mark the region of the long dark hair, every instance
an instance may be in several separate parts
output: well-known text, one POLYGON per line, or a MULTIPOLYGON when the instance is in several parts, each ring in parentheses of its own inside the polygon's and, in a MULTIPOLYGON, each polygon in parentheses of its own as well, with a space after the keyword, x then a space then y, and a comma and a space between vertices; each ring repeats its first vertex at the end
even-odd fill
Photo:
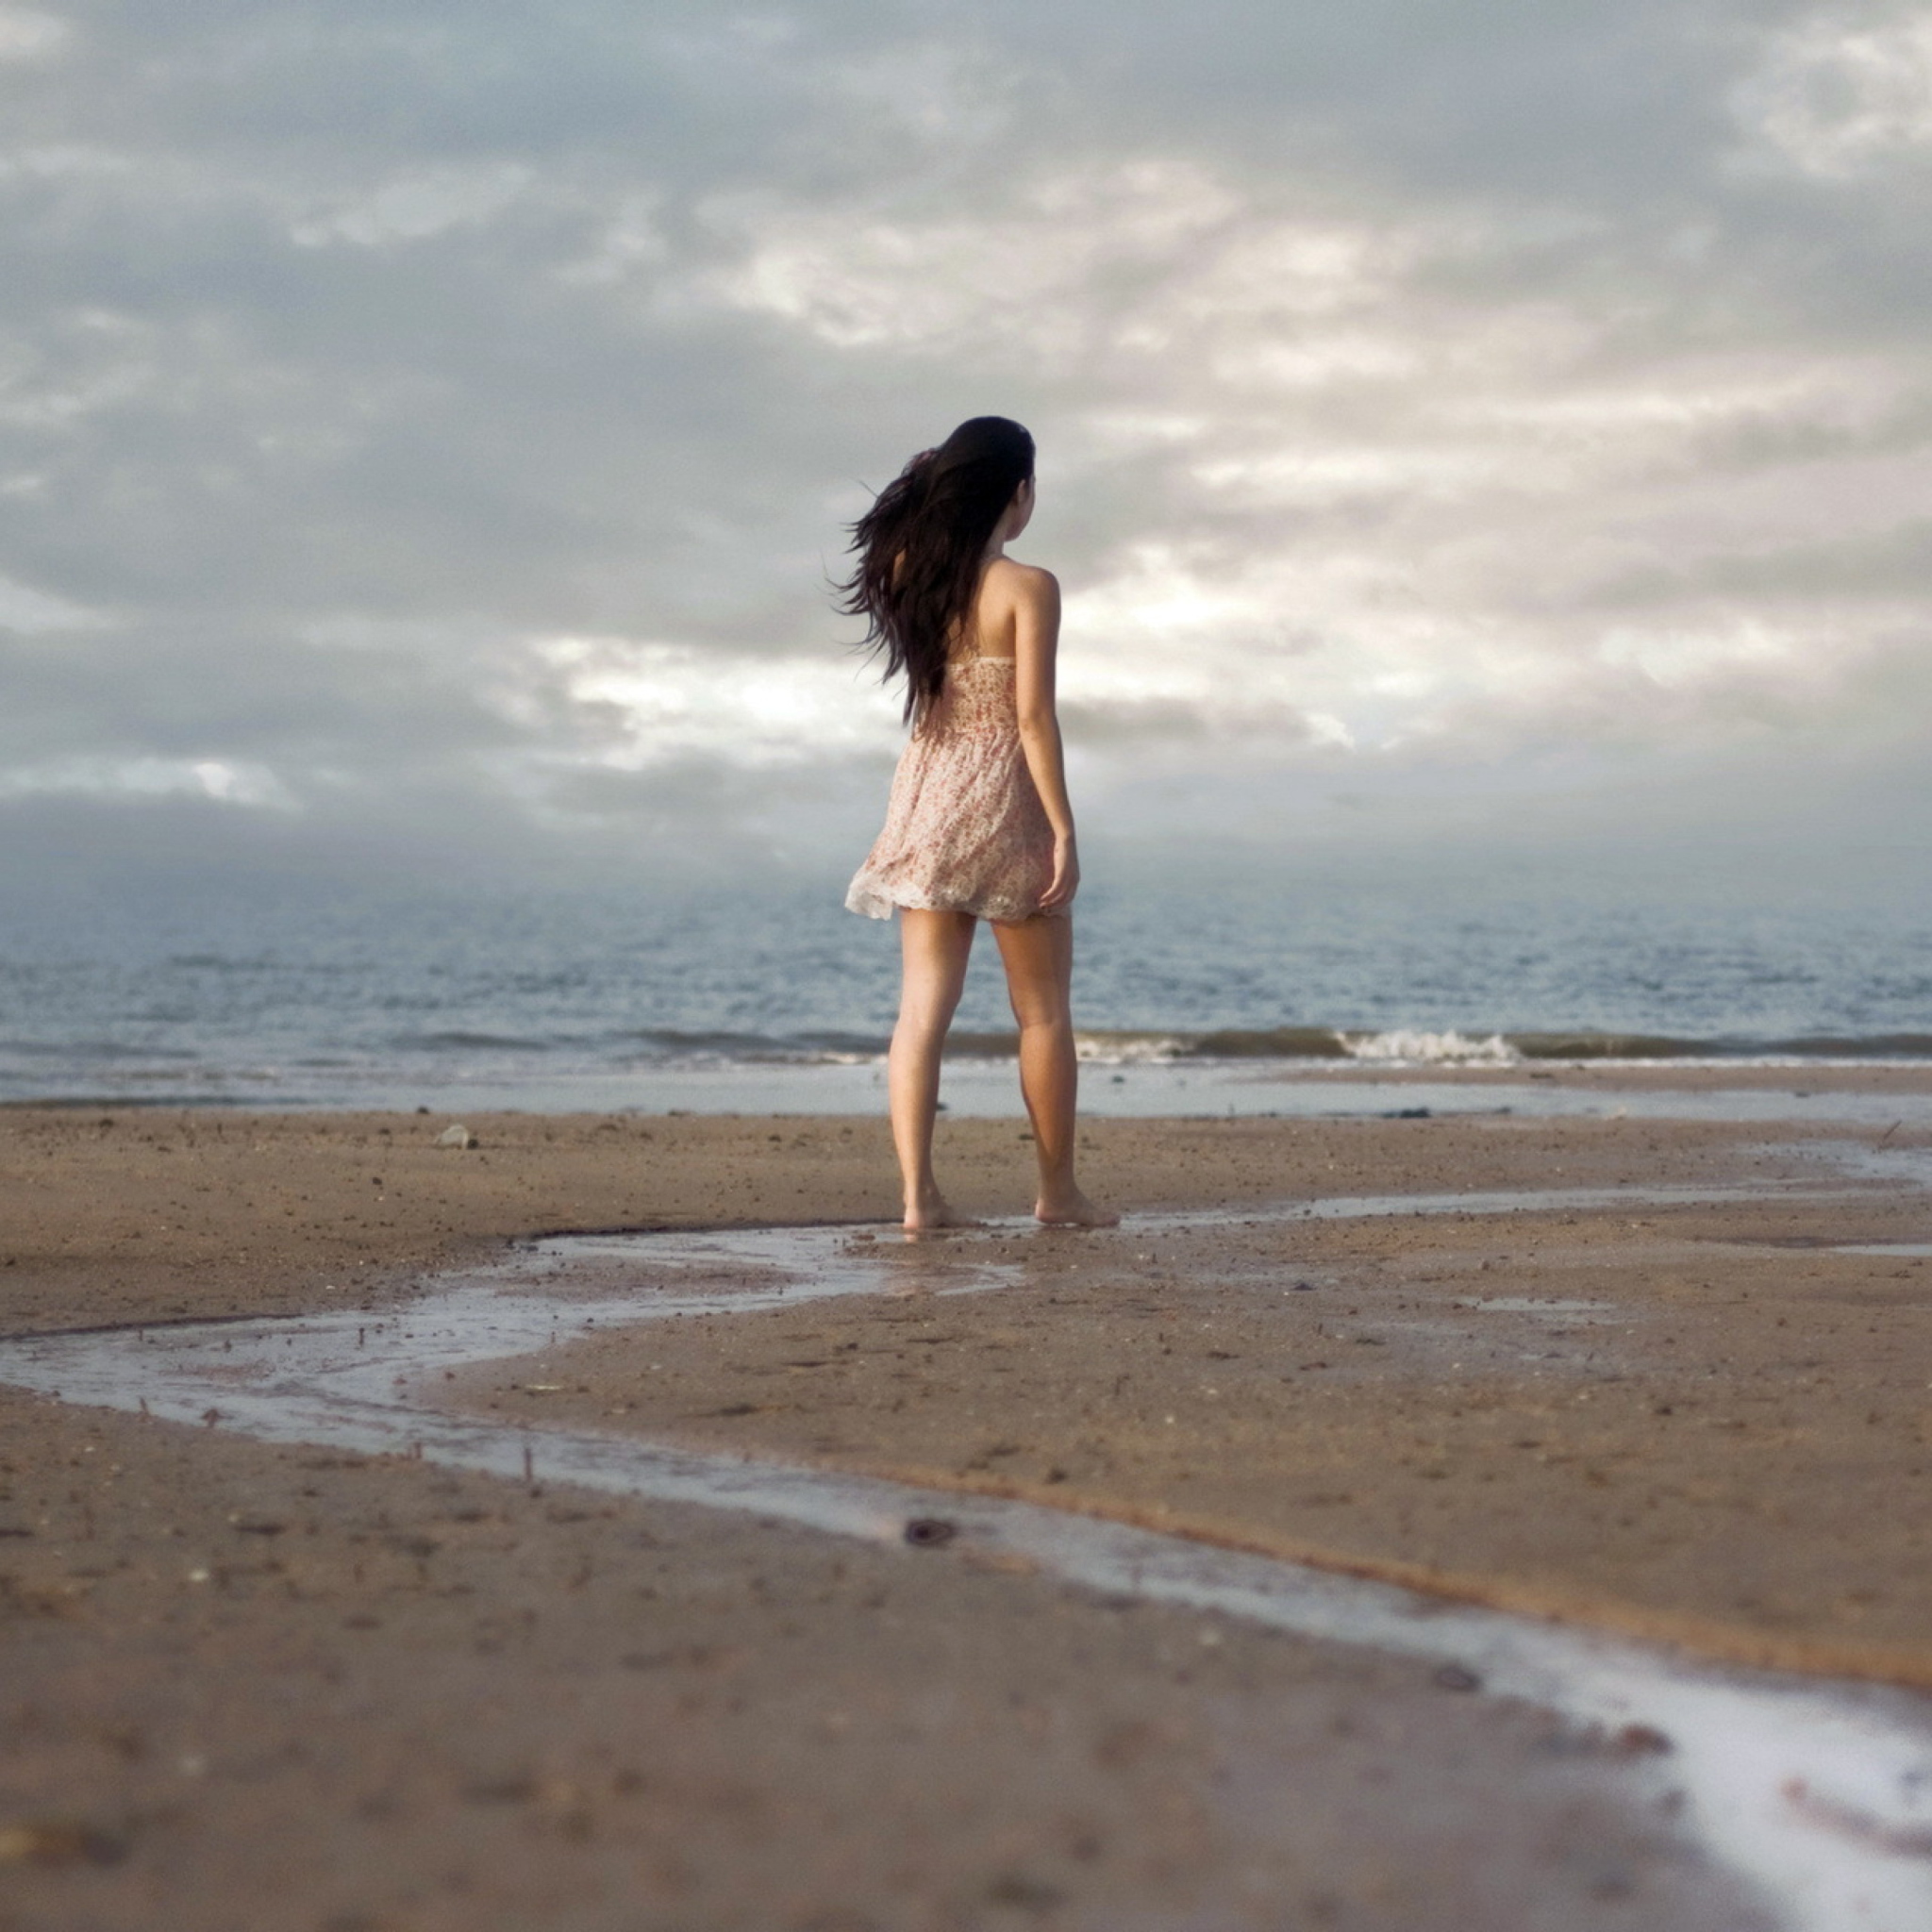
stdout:
POLYGON ((837 585, 841 611, 869 621, 863 647, 884 658, 884 677, 906 675, 906 717, 923 717, 942 692, 951 634, 969 613, 988 541, 1018 489, 1034 475, 1035 443, 1025 427, 1001 416, 983 416, 963 422, 941 445, 915 456, 851 529, 858 562, 850 578, 837 585))

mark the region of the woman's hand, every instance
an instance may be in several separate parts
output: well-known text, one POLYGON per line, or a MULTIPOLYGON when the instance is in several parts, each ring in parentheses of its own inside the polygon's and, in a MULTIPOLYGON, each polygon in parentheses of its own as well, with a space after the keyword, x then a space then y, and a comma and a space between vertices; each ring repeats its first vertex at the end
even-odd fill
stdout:
POLYGON ((1075 842, 1072 834, 1055 837, 1052 880, 1039 901, 1038 911, 1049 912, 1070 905, 1077 891, 1080 874, 1075 842))

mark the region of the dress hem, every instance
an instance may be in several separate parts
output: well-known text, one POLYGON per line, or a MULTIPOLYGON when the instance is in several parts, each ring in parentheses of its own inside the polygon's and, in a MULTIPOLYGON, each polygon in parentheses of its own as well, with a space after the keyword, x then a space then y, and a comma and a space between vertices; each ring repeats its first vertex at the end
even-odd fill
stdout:
POLYGON ((855 880, 844 900, 845 908, 855 914, 879 920, 890 920, 897 910, 911 909, 961 912, 995 924, 1020 924, 1036 917, 1071 916, 1071 907, 1060 907, 1016 913, 991 909, 984 903, 940 903, 931 898, 912 895, 894 899, 882 890, 855 880))

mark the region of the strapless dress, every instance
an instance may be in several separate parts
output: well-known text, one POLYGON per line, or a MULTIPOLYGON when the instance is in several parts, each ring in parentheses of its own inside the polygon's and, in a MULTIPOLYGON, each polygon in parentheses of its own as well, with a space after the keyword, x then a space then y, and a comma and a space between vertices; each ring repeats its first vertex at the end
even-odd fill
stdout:
POLYGON ((884 830, 851 883, 845 901, 848 910, 885 919, 898 908, 961 911, 997 922, 1016 922, 1035 915, 1053 874, 1053 831, 1026 764, 1018 730, 1015 661, 977 656, 950 665, 941 693, 907 742, 892 781, 884 830))

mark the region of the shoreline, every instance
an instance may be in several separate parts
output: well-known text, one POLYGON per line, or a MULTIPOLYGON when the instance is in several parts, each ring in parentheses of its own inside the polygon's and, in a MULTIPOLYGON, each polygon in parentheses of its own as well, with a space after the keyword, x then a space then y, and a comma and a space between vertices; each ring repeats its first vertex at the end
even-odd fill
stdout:
MULTIPOLYGON (((1240 1116, 1322 1119, 1408 1106, 1420 1087, 1430 1106, 1448 1113, 1486 1107, 1539 1114, 1587 1112, 1614 1097, 1629 1108, 1722 1121, 1730 1093, 1758 1120, 1775 1120, 1778 1094, 1807 1102, 1792 1118, 1836 1108, 1846 1119, 1884 1126, 1871 1112, 1891 1094, 1902 1101, 1901 1125, 1932 1116, 1932 1061, 1599 1061, 1566 1063, 1235 1060, 1144 1059, 1082 1062, 1082 1117, 1144 1122, 1240 1116)), ((770 1060, 663 1065, 616 1074, 533 1070, 449 1080, 446 1070, 307 1093, 123 1091, 0 1100, 0 1121, 43 1114, 204 1115, 214 1118, 437 1120, 441 1125, 487 1113, 538 1119, 593 1117, 648 1123, 685 1117, 859 1121, 884 1116, 884 1062, 770 1060)), ((941 1109, 958 1119, 1018 1120, 1023 1113, 1014 1061, 965 1056, 945 1060, 941 1109)))

